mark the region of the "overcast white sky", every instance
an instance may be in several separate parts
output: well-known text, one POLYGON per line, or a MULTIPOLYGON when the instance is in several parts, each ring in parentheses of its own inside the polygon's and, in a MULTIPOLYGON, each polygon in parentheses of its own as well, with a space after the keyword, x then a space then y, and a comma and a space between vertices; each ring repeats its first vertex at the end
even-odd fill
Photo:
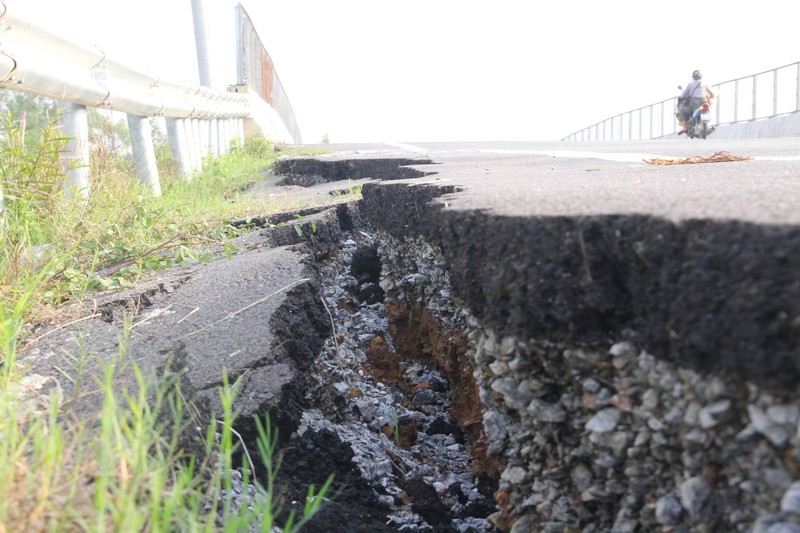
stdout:
MULTIPOLYGON (((701 68, 707 80, 715 83, 800 61, 800 4, 783 0, 697 2, 649 0, 582 0, 537 2, 533 0, 242 0, 271 56, 294 109, 305 143, 319 142, 327 131, 331 142, 369 141, 556 140, 607 117, 674 96, 677 84, 686 84, 693 69, 701 68), (707 28, 705 37, 683 28, 707 28), (696 9, 694 25, 685 17, 696 9)), ((87 43, 96 44, 114 58, 131 61, 166 78, 197 83, 197 74, 190 0, 13 0, 35 10, 43 25, 54 25, 87 43)), ((234 62, 234 0, 205 0, 207 23, 215 54, 214 83, 222 87, 236 82, 234 62)))

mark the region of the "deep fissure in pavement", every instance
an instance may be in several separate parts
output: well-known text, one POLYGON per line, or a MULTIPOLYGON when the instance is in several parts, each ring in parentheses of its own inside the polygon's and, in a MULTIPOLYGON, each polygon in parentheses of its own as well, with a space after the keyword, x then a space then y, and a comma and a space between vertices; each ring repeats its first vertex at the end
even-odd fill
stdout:
MULTIPOLYGON (((496 531, 487 518, 494 511, 493 494, 497 487, 497 460, 486 459, 480 426, 481 413, 477 387, 466 358, 468 340, 459 328, 447 328, 423 306, 407 307, 398 300, 387 305, 384 288, 393 285, 382 271, 382 243, 362 225, 343 233, 339 252, 330 251, 318 265, 327 309, 336 327, 336 333, 306 373, 310 376, 303 397, 294 396, 293 404, 304 411, 273 409, 271 416, 280 430, 285 451, 280 481, 286 489, 286 501, 302 501, 308 484, 321 485, 332 472, 336 477, 334 488, 338 495, 304 531, 476 531, 496 531)), ((244 435, 249 450, 255 449, 255 432, 250 421, 241 420, 236 430, 244 435)), ((310 241, 301 246, 320 246, 312 241, 312 234, 293 231, 286 234, 310 241)), ((357 210, 349 210, 348 217, 358 217, 357 210)))

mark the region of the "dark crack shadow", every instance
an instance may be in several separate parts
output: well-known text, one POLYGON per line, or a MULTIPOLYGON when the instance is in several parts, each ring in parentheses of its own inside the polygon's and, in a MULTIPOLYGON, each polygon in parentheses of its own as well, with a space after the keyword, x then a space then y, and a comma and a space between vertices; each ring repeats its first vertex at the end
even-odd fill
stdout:
POLYGON ((333 160, 326 160, 308 157, 280 159, 275 165, 274 173, 282 177, 277 184, 284 186, 290 185, 306 187, 310 187, 324 183, 370 178, 381 180, 392 180, 423 177, 436 173, 415 169, 411 165, 430 165, 434 163, 429 159, 385 158, 376 158, 333 160))

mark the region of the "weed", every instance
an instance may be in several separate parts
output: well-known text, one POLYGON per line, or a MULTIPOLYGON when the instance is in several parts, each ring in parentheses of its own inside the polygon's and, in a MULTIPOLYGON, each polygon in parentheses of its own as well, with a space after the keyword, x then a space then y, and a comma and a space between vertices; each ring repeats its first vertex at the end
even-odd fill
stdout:
MULTIPOLYGON (((266 498, 268 508, 275 510, 275 502, 276 488, 275 483, 282 460, 277 451, 278 434, 277 430, 273 433, 268 414, 262 422, 258 417, 254 417, 258 435, 258 449, 267 473, 266 486, 261 488, 262 497, 266 498)), ((283 530, 285 532, 292 532, 299 531, 321 508, 325 500, 325 496, 329 494, 334 475, 330 475, 317 492, 313 484, 309 487, 304 506, 303 513, 299 521, 295 524, 296 514, 294 508, 290 513, 283 530)), ((269 522, 262 522, 262 531, 267 532, 271 531, 271 517, 269 522)))
MULTIPOLYGON (((280 464, 276 433, 272 430, 268 417, 255 420, 258 428, 258 446, 267 478, 264 485, 250 478, 253 469, 250 460, 239 466, 235 460, 243 443, 233 439, 236 416, 234 405, 238 383, 230 384, 225 374, 219 392, 222 408, 219 424, 209 424, 202 456, 188 455, 182 446, 188 430, 199 423, 182 394, 178 374, 148 372, 127 360, 125 341, 120 343, 119 357, 105 363, 95 380, 102 402, 95 422, 91 417, 76 424, 68 412, 62 412, 57 395, 51 392, 44 409, 35 410, 42 400, 4 378, 0 406, 0 523, 9 531, 85 530, 92 531, 213 531, 222 523, 225 531, 240 531, 255 527, 270 533, 281 510, 275 480, 280 464), (241 470, 244 486, 253 485, 255 497, 235 493, 234 473, 241 470)), ((324 505, 332 481, 331 477, 318 491, 311 486, 301 515, 289 514, 282 531, 296 533, 324 505)), ((125 337, 130 328, 130 320, 126 320, 125 337)), ((83 360, 86 355, 75 355, 74 359, 83 360)))
POLYGON ((396 410, 392 408, 392 430, 393 436, 396 446, 400 447, 400 422, 399 417, 396 410))
POLYGON ((351 179, 348 179, 348 184, 347 188, 343 189, 338 189, 330 191, 330 195, 339 200, 348 197, 358 198, 361 197, 363 185, 354 185, 351 179))
MULTIPOLYGON (((215 531, 222 522, 228 532, 259 523, 262 531, 271 531, 276 509, 274 478, 263 488, 250 478, 252 466, 233 463, 239 445, 233 439, 235 385, 223 387, 221 424, 196 419, 191 406, 181 394, 179 380, 160 378, 130 363, 126 357, 130 319, 126 320, 118 357, 101 365, 100 375, 92 374, 97 358, 78 341, 78 353, 64 355, 72 368, 58 370, 73 385, 71 397, 63 398, 54 379, 45 379, 50 392, 40 392, 27 381, 39 378, 25 373, 16 360, 36 321, 62 317, 66 310, 54 304, 82 299, 89 292, 127 287, 149 273, 172 266, 208 261, 221 250, 229 258, 235 250, 229 239, 238 233, 225 221, 265 213, 269 206, 240 192, 259 179, 277 155, 268 139, 249 139, 228 155, 206 163, 203 172, 190 182, 168 172, 167 151, 159 150, 163 195, 156 199, 136 179, 129 158, 114 151, 125 137, 105 121, 92 136, 114 136, 93 144, 90 167, 91 193, 87 203, 63 202, 64 167, 61 160, 67 143, 52 120, 34 133, 10 116, 0 120, 0 189, 4 198, 3 223, 0 227, 0 465, 0 531, 215 531), (232 497, 232 473, 238 469, 257 488, 258 498, 238 506, 232 497), (186 428, 207 425, 204 456, 190 455, 181 447, 186 428), (70 409, 88 393, 102 399, 96 418, 82 419, 70 409)), ((323 503, 331 480, 317 491, 312 487, 302 516, 291 515, 283 530, 296 532, 323 503)), ((268 419, 263 420, 259 444, 272 453, 261 457, 279 460, 268 419)), ((278 467, 264 465, 269 473, 278 467)))

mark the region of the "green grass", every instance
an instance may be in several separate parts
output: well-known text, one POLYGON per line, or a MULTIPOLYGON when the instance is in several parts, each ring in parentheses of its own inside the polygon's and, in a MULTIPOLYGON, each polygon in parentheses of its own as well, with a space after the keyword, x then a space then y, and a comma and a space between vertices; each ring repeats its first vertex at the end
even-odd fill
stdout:
POLYGON ((331 196, 337 199, 340 199, 344 197, 360 198, 362 194, 363 185, 357 185, 353 184, 351 179, 348 179, 348 185, 346 189, 342 189, 336 190, 331 191, 331 196))
MULTIPOLYGON (((279 488, 274 486, 280 455, 268 419, 255 421, 259 430, 258 451, 268 475, 263 485, 254 482, 259 496, 240 509, 231 497, 231 470, 238 467, 247 481, 254 464, 235 464, 235 457, 251 455, 234 436, 236 383, 220 387, 223 411, 210 420, 198 420, 196 411, 182 395, 179 381, 145 373, 126 360, 128 321, 117 360, 104 363, 101 376, 82 376, 90 353, 65 354, 75 368, 69 378, 77 395, 92 392, 103 400, 96 418, 85 420, 70 411, 70 399, 62 398, 56 386, 42 393, 18 359, 36 323, 70 319, 70 302, 79 301, 89 293, 128 286, 145 276, 175 264, 209 261, 221 250, 231 253, 230 238, 237 233, 225 221, 281 211, 287 206, 273 205, 240 192, 259 180, 277 156, 268 140, 259 137, 234 146, 232 153, 205 163, 204 170, 187 181, 178 177, 162 146, 158 151, 163 195, 156 198, 136 181, 131 163, 99 148, 92 153, 91 194, 87 202, 65 202, 61 190, 64 174, 62 157, 67 141, 52 124, 36 135, 24 135, 11 117, 0 123, 0 187, 5 197, 0 239, 0 531, 238 531, 252 527, 270 533, 279 512, 279 488), (186 430, 197 426, 207 427, 202 453, 190 454, 184 450, 186 430), (123 372, 135 379, 122 380, 123 372)), ((297 531, 322 505, 331 480, 317 491, 311 486, 303 516, 290 515, 282 530, 297 531)))
MULTIPOLYGON (((230 385, 225 378, 219 391, 222 407, 221 419, 210 421, 204 442, 204 454, 188 455, 181 448, 182 437, 198 422, 181 393, 178 379, 147 376, 134 365, 128 365, 136 380, 120 390, 120 367, 127 365, 124 349, 117 361, 106 363, 97 384, 103 397, 98 419, 65 424, 56 393, 37 404, 50 404, 42 413, 25 407, 33 400, 23 387, 17 387, 8 366, 4 367, 0 423, 0 523, 9 531, 152 531, 247 531, 253 525, 257 530, 271 533, 279 508, 279 488, 274 485, 280 463, 276 433, 272 432, 268 417, 255 420, 259 433, 258 450, 268 475, 264 484, 249 480, 253 464, 236 465, 234 459, 242 453, 242 443, 234 438, 236 383, 230 385), (237 505, 232 493, 233 468, 242 468, 244 482, 255 483, 256 495, 237 505)), ((301 517, 290 514, 281 531, 296 532, 323 506, 332 479, 317 490, 311 485, 301 517)))

